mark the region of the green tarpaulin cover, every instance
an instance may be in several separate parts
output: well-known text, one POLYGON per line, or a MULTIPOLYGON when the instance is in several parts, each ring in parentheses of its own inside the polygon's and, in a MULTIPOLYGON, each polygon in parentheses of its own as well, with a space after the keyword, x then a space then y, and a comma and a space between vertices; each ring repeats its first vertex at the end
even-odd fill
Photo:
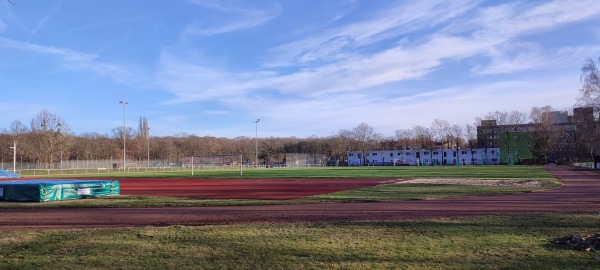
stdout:
POLYGON ((11 201, 34 201, 41 202, 76 199, 104 196, 116 195, 120 195, 120 185, 118 180, 79 180, 39 179, 37 180, 0 181, 0 200, 11 201))

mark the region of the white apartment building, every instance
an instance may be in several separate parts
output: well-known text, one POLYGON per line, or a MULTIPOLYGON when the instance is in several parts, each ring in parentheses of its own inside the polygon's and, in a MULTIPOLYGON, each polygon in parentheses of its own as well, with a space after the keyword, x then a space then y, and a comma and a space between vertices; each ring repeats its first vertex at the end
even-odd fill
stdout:
POLYGON ((498 165, 500 162, 500 153, 499 148, 474 148, 472 149, 439 149, 427 150, 423 149, 417 150, 392 150, 366 151, 363 155, 363 151, 352 151, 348 152, 348 166, 388 166, 407 165, 418 166, 441 165, 498 165))

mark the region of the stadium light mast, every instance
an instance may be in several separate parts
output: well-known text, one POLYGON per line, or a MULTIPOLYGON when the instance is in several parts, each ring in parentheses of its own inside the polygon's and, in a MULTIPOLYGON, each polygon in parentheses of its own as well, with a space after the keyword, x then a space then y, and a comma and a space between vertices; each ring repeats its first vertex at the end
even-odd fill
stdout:
POLYGON ((257 119, 257 120, 252 123, 255 123, 256 125, 255 142, 255 167, 257 167, 258 163, 258 144, 257 137, 258 123, 260 120, 261 119, 257 119))
POLYGON ((123 147, 124 145, 123 154, 123 166, 124 172, 126 169, 126 105, 129 103, 126 101, 121 101, 118 103, 123 104, 124 121, 123 134, 123 147))
POLYGON ((16 173, 16 149, 17 149, 16 145, 16 141, 14 141, 13 144, 13 146, 9 148, 13 149, 13 173, 16 173))
POLYGON ((147 127, 147 133, 146 131, 147 139, 147 159, 148 159, 147 163, 147 167, 150 168, 150 135, 149 131, 150 133, 150 129, 151 128, 147 127))

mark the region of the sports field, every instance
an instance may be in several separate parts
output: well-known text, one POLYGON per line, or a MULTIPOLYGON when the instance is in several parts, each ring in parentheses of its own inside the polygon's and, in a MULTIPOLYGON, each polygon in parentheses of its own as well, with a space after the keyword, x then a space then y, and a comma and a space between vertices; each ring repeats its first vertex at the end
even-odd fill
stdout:
MULTIPOLYGON (((385 181, 401 181, 409 178, 387 178, 377 174, 370 178, 346 178, 337 180, 353 183, 376 183, 354 189, 289 200, 243 200, 161 197, 159 202, 139 208, 133 200, 121 205, 111 203, 129 197, 140 201, 152 200, 153 196, 126 196, 45 204, 25 204, 0 203, 1 257, 0 268, 34 268, 43 264, 48 269, 60 269, 76 267, 95 268, 150 269, 176 268, 181 269, 316 269, 416 268, 423 269, 504 269, 508 268, 591 269, 598 264, 592 256, 550 246, 548 240, 565 234, 597 232, 600 183, 599 173, 567 167, 496 167, 487 174, 476 167, 470 179, 524 181, 536 179, 547 184, 529 190, 505 191, 495 194, 520 193, 512 195, 476 197, 499 187, 478 187, 479 191, 461 196, 459 191, 468 190, 471 186, 413 184, 405 185, 385 181), (177 204, 177 200, 194 201, 234 201, 233 206, 190 207, 185 204, 177 204), (417 199, 410 196, 403 199, 394 193, 412 193, 423 195, 417 199), (103 251, 114 259, 109 266, 102 262, 103 251), (564 186, 556 189, 553 175, 560 179, 564 186), (243 206, 245 201, 265 205, 243 206), (99 201, 102 208, 88 208, 99 201), (502 168, 506 169, 506 177, 500 177, 502 168), (51 264, 55 261, 65 261, 62 265, 51 264)), ((444 178, 469 179, 467 170, 456 168, 425 172, 410 178, 444 178)), ((269 180, 292 184, 304 181, 337 181, 327 177, 302 179, 298 178, 276 179, 246 176, 252 179, 218 179, 235 186, 236 181, 261 183, 269 180)), ((124 181, 145 181, 145 174, 124 181)), ((334 182, 324 186, 341 186, 334 182)))

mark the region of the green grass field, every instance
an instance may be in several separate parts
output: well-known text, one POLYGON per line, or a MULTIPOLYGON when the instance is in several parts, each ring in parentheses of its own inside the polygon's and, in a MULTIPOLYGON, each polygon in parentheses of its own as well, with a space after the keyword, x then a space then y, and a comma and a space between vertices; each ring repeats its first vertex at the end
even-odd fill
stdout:
MULTIPOLYGON (((0 233, 0 269, 285 269, 598 269, 600 264, 591 253, 570 250, 548 243, 552 239, 573 234, 590 234, 599 232, 600 216, 596 214, 557 214, 542 214, 403 221, 287 224, 260 224, 190 227, 182 226, 130 228, 7 231, 0 233)), ((0 207, 150 207, 175 206, 279 204, 284 203, 319 203, 392 200, 414 200, 439 197, 478 196, 532 191, 538 188, 409 184, 405 185, 387 184, 369 188, 352 190, 288 201, 210 200, 162 197, 122 196, 93 199, 44 203, 0 203, 0 207)), ((445 178, 527 180, 539 180, 545 185, 541 188, 553 188, 561 184, 540 166, 466 166, 462 167, 376 167, 343 168, 263 169, 245 170, 243 177, 229 171, 196 172, 195 177, 247 178, 356 177, 391 178, 445 178)), ((127 177, 192 177, 190 172, 146 173, 139 172, 116 175, 98 175, 105 179, 127 177)))
POLYGON ((74 171, 61 170, 51 171, 50 175, 42 174, 36 176, 24 175, 29 178, 35 177, 40 178, 49 177, 56 178, 60 177, 71 178, 75 177, 119 178, 175 177, 196 178, 455 178, 478 179, 545 180, 555 179, 541 166, 428 166, 422 167, 412 166, 380 167, 365 166, 361 167, 325 167, 291 168, 272 168, 244 169, 241 176, 239 169, 228 169, 224 170, 218 169, 204 170, 196 169, 192 177, 191 169, 181 170, 151 171, 147 172, 142 169, 137 171, 127 172, 110 171, 109 173, 84 173, 80 170, 74 171))
POLYGON ((186 226, 48 231, 27 231, 3 232, 0 236, 0 269, 255 269, 598 269, 600 263, 593 258, 598 254, 567 249, 548 243, 551 239, 577 233, 582 234, 597 233, 600 216, 596 214, 539 214, 530 215, 382 222, 360 222, 325 224, 245 225, 190 227, 186 226))

